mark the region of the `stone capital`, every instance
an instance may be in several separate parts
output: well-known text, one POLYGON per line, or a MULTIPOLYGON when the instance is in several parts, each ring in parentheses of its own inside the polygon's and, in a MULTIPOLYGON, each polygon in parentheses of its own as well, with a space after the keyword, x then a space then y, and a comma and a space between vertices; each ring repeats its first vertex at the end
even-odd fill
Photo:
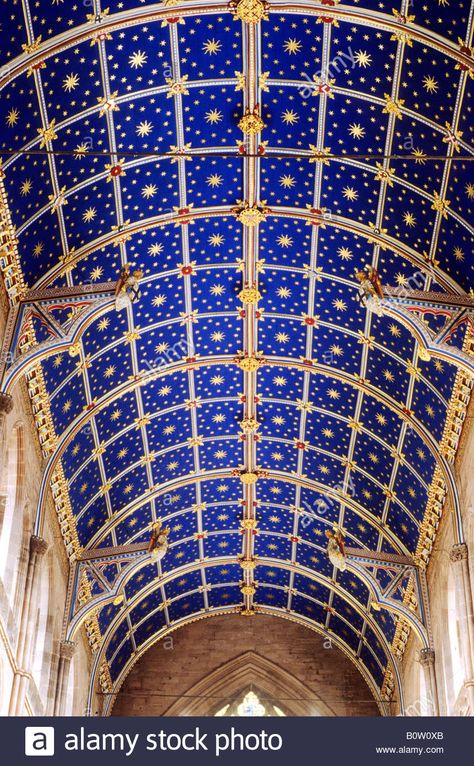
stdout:
POLYGON ((4 415, 8 414, 12 411, 13 407, 13 401, 12 397, 8 394, 4 393, 0 393, 0 415, 4 415))
POLYGON ((425 648, 420 650, 419 657, 419 661, 422 666, 425 667, 432 665, 434 665, 435 661, 435 652, 433 649, 425 648))
POLYGON ((46 552, 48 548, 48 543, 42 538, 36 535, 32 535, 30 539, 30 553, 35 553, 39 556, 43 556, 46 552))
POLYGON ((468 548, 466 543, 460 543, 452 546, 450 553, 450 559, 452 562, 456 562, 468 559, 468 548))
POLYGON ((76 649, 76 643, 72 641, 67 640, 61 641, 60 646, 60 656, 65 659, 68 660, 72 659, 76 649))

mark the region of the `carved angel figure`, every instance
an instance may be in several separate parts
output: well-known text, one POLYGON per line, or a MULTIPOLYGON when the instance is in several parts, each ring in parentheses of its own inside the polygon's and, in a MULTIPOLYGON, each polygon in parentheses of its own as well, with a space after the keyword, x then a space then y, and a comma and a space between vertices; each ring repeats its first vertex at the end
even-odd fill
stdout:
POLYGON ((162 528, 162 524, 161 520, 159 520, 153 524, 151 530, 151 535, 148 547, 148 552, 151 553, 151 559, 153 563, 161 560, 167 552, 169 546, 168 539, 170 531, 169 527, 162 528))
POLYGON ((326 530, 325 534, 328 539, 327 550, 328 557, 333 565, 340 571, 345 571, 346 567, 346 559, 344 545, 344 538, 340 530, 336 529, 334 531, 330 530, 326 530))
POLYGON ((375 313, 380 316, 384 313, 381 304, 383 297, 383 291, 379 275, 376 269, 369 265, 367 265, 361 270, 355 272, 356 279, 361 283, 361 288, 358 295, 359 302, 375 313))
POLYGON ((130 264, 125 264, 121 271, 120 276, 115 289, 115 307, 117 311, 120 311, 139 299, 141 294, 139 283, 143 275, 143 270, 137 269, 131 272, 130 264))

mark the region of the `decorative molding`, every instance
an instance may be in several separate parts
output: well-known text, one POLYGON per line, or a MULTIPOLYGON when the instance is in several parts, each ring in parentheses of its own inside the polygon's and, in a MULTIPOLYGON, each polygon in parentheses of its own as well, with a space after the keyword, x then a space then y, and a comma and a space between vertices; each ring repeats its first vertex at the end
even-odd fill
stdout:
POLYGON ((13 409, 14 404, 12 398, 9 394, 1 393, 0 391, 0 415, 6 415, 10 413, 13 409))
POLYGON ((256 135, 266 126, 259 112, 257 107, 251 112, 247 109, 245 113, 241 118, 238 124, 238 126, 245 135, 256 135))
MULTIPOLYGON (((453 393, 449 402, 447 411, 446 424, 440 444, 440 451, 452 465, 456 456, 468 406, 471 398, 474 380, 473 377, 460 370, 457 374, 454 382, 453 393)), ((467 350, 471 356, 474 351, 474 339, 468 338, 462 349, 467 350)))
POLYGON ((381 688, 381 698, 385 701, 389 703, 391 702, 393 697, 396 686, 396 682, 392 670, 388 667, 387 667, 381 688))
POLYGON ((236 207, 232 208, 231 212, 235 215, 237 220, 245 226, 250 228, 256 226, 260 223, 264 222, 271 211, 266 205, 264 201, 260 203, 254 202, 251 206, 247 200, 239 203, 236 207))
POLYGON ((265 0, 232 0, 229 4, 229 9, 234 15, 235 20, 239 20, 245 23, 254 25, 259 23, 260 21, 269 19, 268 13, 269 5, 265 0))
POLYGON ((68 487, 61 461, 59 461, 52 475, 50 486, 56 510, 59 525, 68 557, 71 562, 79 556, 82 550, 78 538, 75 521, 70 500, 68 487))
POLYGON ((32 535, 30 539, 30 553, 35 554, 42 557, 47 551, 49 546, 47 542, 42 538, 36 535, 32 535))
POLYGON ((441 472, 436 466, 428 492, 428 499, 420 529, 418 542, 414 558, 417 565, 422 568, 426 568, 428 564, 431 553, 439 526, 447 494, 447 486, 441 472))
POLYGON ((452 546, 449 556, 450 556, 450 561, 454 563, 469 559, 468 558, 468 548, 466 543, 460 543, 452 546))
POLYGON ((424 667, 434 666, 435 662, 435 650, 428 648, 422 648, 419 653, 419 660, 420 664, 424 667))
POLYGON ((60 642, 60 654, 61 658, 63 658, 67 660, 71 660, 76 650, 76 643, 72 641, 65 640, 60 642))
POLYGON ((0 161, 0 270, 2 274, 4 285, 10 301, 12 305, 18 302, 25 292, 26 288, 21 268, 18 254, 16 233, 12 222, 7 200, 7 196, 4 183, 4 172, 0 161))
MULTIPOLYGON (((458 371, 455 378, 452 395, 448 404, 446 420, 440 444, 440 452, 450 464, 454 464, 467 411, 471 398, 474 379, 463 371, 458 371)), ((420 528, 420 533, 414 561, 420 566, 427 567, 432 551, 447 495, 447 487, 440 470, 436 466, 428 494, 428 501, 420 528)), ((474 354, 474 339, 468 332, 462 350, 469 354, 474 354)))
POLYGON ((99 685, 101 690, 103 694, 111 694, 113 691, 113 684, 108 665, 106 661, 104 661, 99 670, 99 685))

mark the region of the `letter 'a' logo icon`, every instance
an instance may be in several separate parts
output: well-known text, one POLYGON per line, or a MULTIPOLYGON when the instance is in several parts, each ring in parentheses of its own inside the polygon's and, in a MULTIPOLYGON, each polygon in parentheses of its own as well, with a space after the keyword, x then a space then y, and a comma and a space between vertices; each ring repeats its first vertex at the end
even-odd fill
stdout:
POLYGON ((55 751, 54 742, 54 727, 49 726, 45 727, 25 727, 25 756, 53 756, 55 751))

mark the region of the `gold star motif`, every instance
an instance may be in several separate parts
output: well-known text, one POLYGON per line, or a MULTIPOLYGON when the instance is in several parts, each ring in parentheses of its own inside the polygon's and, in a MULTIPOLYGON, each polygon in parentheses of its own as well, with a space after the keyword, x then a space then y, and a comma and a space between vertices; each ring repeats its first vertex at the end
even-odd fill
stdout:
POLYGON ((292 188, 296 185, 296 181, 294 177, 290 175, 285 175, 281 177, 280 176, 279 183, 280 185, 287 189, 292 188))
POLYGON ((372 59, 371 55, 364 51, 360 50, 360 51, 356 52, 354 57, 356 62, 357 62, 358 66, 365 68, 372 64, 372 59))
POLYGON ((136 128, 136 132, 139 137, 147 137, 151 132, 153 128, 152 123, 146 120, 139 123, 136 128))
POLYGON ((465 187, 465 190, 467 195, 469 199, 474 199, 474 183, 467 183, 465 187))
POLYGON ((206 41, 203 46, 203 50, 205 54, 210 55, 217 54, 221 50, 222 46, 221 42, 217 41, 213 38, 206 41))
POLYGON ((429 93, 435 93, 438 89, 438 83, 434 77, 430 75, 426 75, 423 79, 423 86, 427 91, 429 93))
POLYGON ((359 124, 354 123, 349 126, 349 132, 351 136, 352 137, 356 139, 364 138, 366 130, 359 124))
POLYGON ((148 254, 154 256, 159 255, 162 251, 163 253, 164 246, 159 243, 155 243, 149 247, 148 250, 148 254))
POLYGON ((88 223, 94 220, 97 214, 96 208, 90 207, 84 213, 82 217, 84 222, 88 223))
POLYGON ((16 108, 11 108, 8 113, 6 118, 6 122, 8 126, 9 127, 13 127, 18 123, 20 111, 16 108))
POLYGON ((223 120, 223 115, 221 111, 217 109, 213 109, 205 114, 205 121, 211 124, 216 124, 223 120))
POLYGON ((146 199, 149 199, 154 196, 157 192, 157 186, 154 184, 148 184, 143 187, 143 188, 141 192, 142 196, 146 199))
POLYGON ((27 196, 30 192, 31 190, 33 185, 31 180, 27 179, 21 184, 20 189, 21 196, 27 196))
POLYGON ((351 201, 355 201, 359 197, 358 193, 354 188, 350 187, 345 187, 343 190, 343 196, 347 199, 351 201))
POLYGON ((290 236, 286 235, 280 235, 277 239, 277 244, 284 248, 291 247, 293 243, 293 239, 290 236))
POLYGON ((134 69, 142 68, 146 62, 148 57, 145 53, 141 51, 137 51, 132 54, 129 58, 128 62, 131 68, 134 69))
POLYGON ((286 53, 290 54, 294 54, 298 53, 301 49, 302 45, 300 41, 296 40, 296 38, 290 38, 289 40, 285 41, 284 45, 284 49, 286 53))
POLYGON ((353 255, 350 249, 345 246, 341 246, 337 251, 337 252, 339 256, 342 260, 347 261, 351 260, 353 257, 353 255))
POLYGON ((68 93, 72 91, 76 88, 79 83, 79 77, 76 73, 72 73, 67 75, 63 81, 63 89, 68 93))
POLYGON ((423 150, 419 149, 415 149, 411 152, 415 159, 415 164, 425 164, 427 155, 426 154, 423 150))
POLYGON ((282 121, 287 125, 294 125, 299 119, 299 115, 293 110, 287 109, 283 112, 282 117, 282 121))
POLYGON ((206 183, 212 188, 216 188, 222 185, 223 181, 223 177, 219 174, 216 173, 212 174, 206 178, 206 183))

